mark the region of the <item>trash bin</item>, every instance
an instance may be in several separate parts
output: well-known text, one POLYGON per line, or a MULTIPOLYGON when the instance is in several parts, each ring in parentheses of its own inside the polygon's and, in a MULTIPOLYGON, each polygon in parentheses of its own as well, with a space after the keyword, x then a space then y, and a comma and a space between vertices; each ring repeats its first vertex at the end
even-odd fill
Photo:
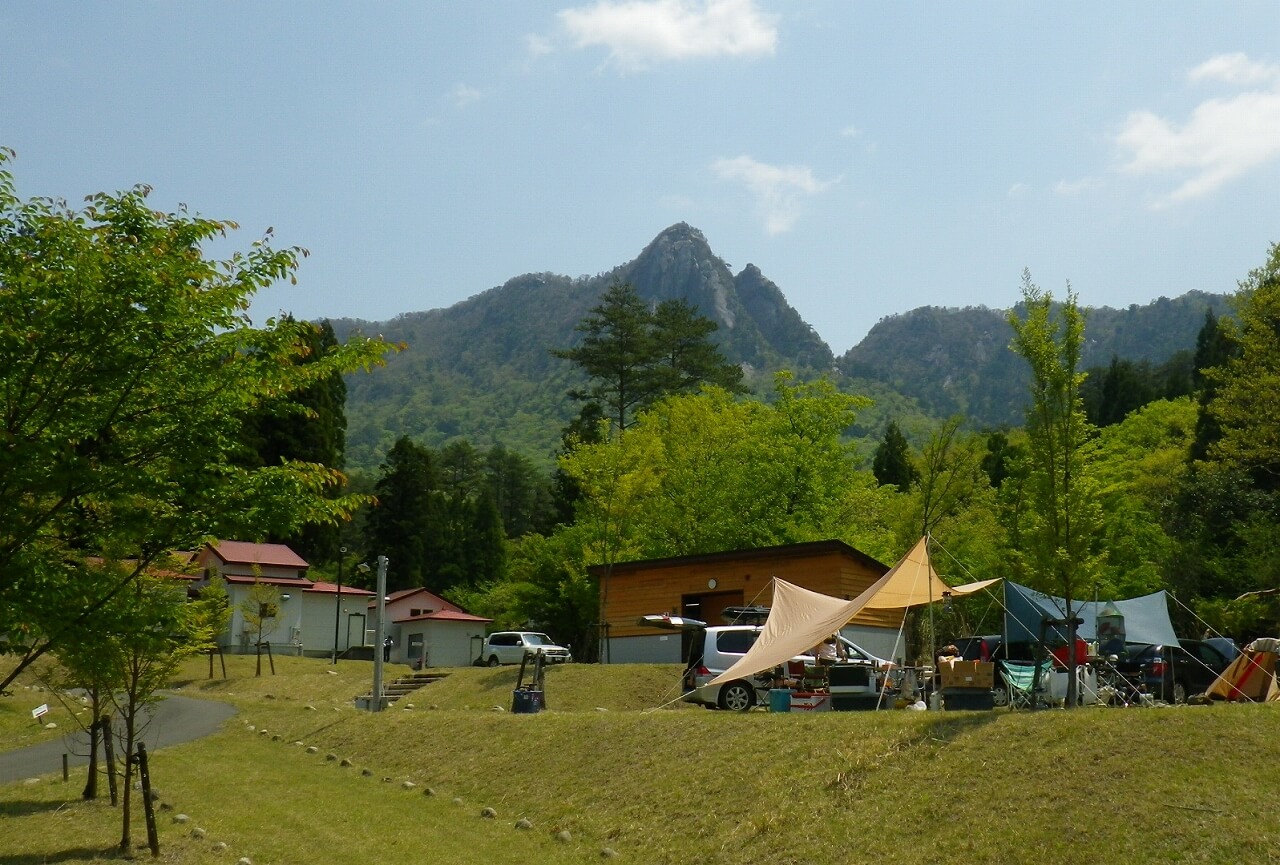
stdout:
POLYGON ((540 690, 522 689, 513 690, 512 714, 531 714, 540 712, 544 707, 544 692, 540 690))
POLYGON ((769 712, 791 712, 791 699, 792 693, 790 689, 771 689, 769 692, 769 712))

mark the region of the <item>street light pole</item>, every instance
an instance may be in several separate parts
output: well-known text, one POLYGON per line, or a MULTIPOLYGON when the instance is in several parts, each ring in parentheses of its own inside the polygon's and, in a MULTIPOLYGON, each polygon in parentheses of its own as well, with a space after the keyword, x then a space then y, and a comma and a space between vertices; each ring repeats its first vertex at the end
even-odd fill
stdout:
POLYGON ((385 635, 385 627, 384 623, 386 596, 386 585, 388 561, 387 556, 378 556, 377 561, 377 582, 376 627, 375 633, 373 687, 371 695, 370 710, 376 712, 383 710, 383 642, 385 635))
POLYGON ((337 665, 342 600, 341 602, 343 566, 346 550, 346 546, 340 546, 339 551, 337 581, 337 589, 335 601, 335 620, 332 664, 337 665))

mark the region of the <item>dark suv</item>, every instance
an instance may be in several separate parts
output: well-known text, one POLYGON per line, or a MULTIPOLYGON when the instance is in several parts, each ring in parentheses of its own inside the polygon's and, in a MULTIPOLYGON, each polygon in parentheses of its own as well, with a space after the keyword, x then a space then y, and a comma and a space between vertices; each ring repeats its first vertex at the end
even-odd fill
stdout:
POLYGON ((1178 645, 1126 644, 1126 654, 1116 664, 1117 670, 1157 699, 1170 703, 1184 703, 1189 696, 1204 693, 1229 663, 1228 658, 1215 646, 1203 640, 1180 640, 1178 645))

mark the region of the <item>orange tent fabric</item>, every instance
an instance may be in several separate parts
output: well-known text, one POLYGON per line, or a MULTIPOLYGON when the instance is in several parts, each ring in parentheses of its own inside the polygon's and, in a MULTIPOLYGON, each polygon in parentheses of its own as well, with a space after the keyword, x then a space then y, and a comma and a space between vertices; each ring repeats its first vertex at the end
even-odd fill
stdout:
POLYGON ((1280 687, 1277 683, 1277 660, 1280 656, 1280 639, 1263 638, 1254 641, 1226 668, 1206 691, 1208 697, 1231 701, 1280 701, 1280 687))

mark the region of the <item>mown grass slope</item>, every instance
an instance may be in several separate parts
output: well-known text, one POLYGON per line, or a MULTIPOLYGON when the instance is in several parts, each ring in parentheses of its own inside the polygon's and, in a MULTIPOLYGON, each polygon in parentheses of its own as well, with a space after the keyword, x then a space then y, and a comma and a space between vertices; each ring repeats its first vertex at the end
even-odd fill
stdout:
MULTIPOLYGON (((597 858, 606 847, 629 861, 651 863, 1004 862, 1269 862, 1280 854, 1280 832, 1274 819, 1280 713, 1275 706, 1225 706, 1026 713, 842 713, 817 716, 721 713, 687 707, 652 709, 674 697, 675 667, 572 665, 547 672, 548 712, 517 716, 493 707, 509 707, 515 670, 464 669, 377 714, 356 711, 349 698, 367 689, 370 664, 277 659, 280 675, 253 679, 251 665, 230 658, 232 678, 207 680, 198 666, 180 683, 181 693, 231 701, 242 711, 229 730, 205 741, 156 753, 156 782, 167 800, 208 826, 209 836, 198 843, 167 826, 169 854, 191 862, 236 861, 209 857, 208 840, 217 834, 254 862, 341 862, 420 857, 453 862, 574 862, 597 858)), ((0 788, 1 831, 47 832, 50 820, 66 831, 66 814, 30 805, 32 792, 66 790, 58 783, 0 788)), ((94 861, 60 855, 54 845, 2 862, 94 861)), ((111 845, 100 829, 62 843, 86 851, 111 845)), ((72 804, 65 807, 97 814, 105 809, 72 804)))

